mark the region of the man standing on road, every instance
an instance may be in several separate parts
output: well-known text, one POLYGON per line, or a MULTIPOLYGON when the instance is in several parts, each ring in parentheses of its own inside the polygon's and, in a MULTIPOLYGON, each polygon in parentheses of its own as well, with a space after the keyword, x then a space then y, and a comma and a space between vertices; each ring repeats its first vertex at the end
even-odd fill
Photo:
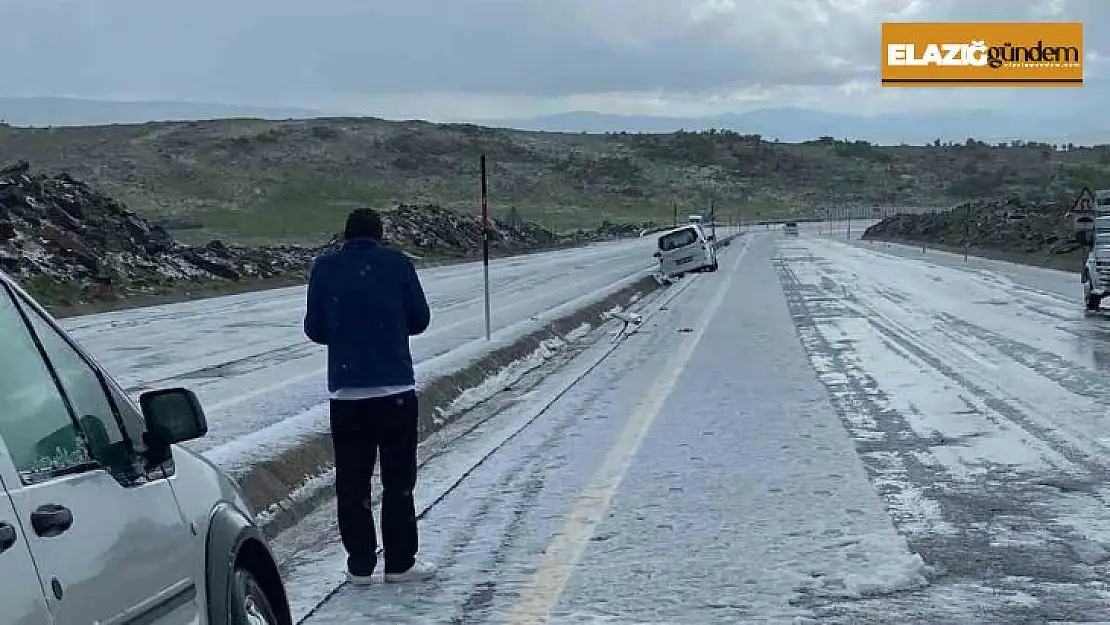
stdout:
POLYGON ((436 576, 435 565, 417 560, 418 534, 413 493, 417 469, 418 408, 409 337, 423 333, 430 323, 430 310, 414 266, 403 253, 384 247, 382 218, 372 209, 357 209, 348 216, 341 249, 317 257, 310 272, 304 330, 309 339, 328 348, 328 380, 331 433, 335 452, 338 523, 347 558, 348 579, 355 584, 368 584, 377 564, 377 544, 371 502, 371 482, 376 456, 380 455, 381 479, 383 488, 381 516, 385 582, 420 581, 436 576))

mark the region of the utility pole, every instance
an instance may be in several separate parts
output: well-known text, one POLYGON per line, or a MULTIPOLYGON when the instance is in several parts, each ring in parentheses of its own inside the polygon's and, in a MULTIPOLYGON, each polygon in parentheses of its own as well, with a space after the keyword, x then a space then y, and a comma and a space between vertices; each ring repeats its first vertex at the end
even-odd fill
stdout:
POLYGON ((711 235, 715 241, 716 238, 716 227, 715 202, 711 197, 710 202, 710 209, 711 231, 711 235))
POLYGON ((964 250, 964 260, 966 264, 968 261, 970 238, 970 230, 971 214, 970 209, 972 203, 968 202, 965 205, 965 227, 964 250))
POLYGON ((491 340, 491 316, 490 293, 489 260, 490 229, 488 205, 486 157, 483 153, 480 158, 481 196, 483 247, 484 298, 485 326, 485 332, 487 340, 491 340))
POLYGON ((926 242, 924 236, 922 239, 922 252, 923 254, 926 253, 926 242))

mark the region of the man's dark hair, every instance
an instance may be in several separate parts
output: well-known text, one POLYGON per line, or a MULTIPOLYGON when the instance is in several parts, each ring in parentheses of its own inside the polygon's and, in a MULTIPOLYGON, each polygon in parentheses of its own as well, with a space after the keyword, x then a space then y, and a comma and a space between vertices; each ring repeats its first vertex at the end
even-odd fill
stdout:
POLYGON ((356 238, 363 238, 368 237, 382 242, 384 234, 384 229, 381 217, 377 211, 367 208, 360 208, 351 212, 347 219, 344 232, 344 238, 348 240, 356 238))

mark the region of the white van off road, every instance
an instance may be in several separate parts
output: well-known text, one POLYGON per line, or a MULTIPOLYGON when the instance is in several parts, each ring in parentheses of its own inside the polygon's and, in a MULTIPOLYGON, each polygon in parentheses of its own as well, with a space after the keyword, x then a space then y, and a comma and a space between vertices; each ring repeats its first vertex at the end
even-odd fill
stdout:
POLYGON ((0 271, 0 624, 39 625, 116 624, 291 625, 290 607, 273 556, 237 484, 209 462, 177 445, 207 434, 206 419, 194 394, 184 389, 155 390, 141 394, 138 404, 27 295, 0 271))
POLYGON ((689 272, 698 271, 716 271, 718 267, 717 252, 713 243, 713 235, 707 235, 700 225, 691 224, 668 231, 659 237, 657 243, 658 250, 653 255, 660 260, 662 274, 669 278, 677 277, 689 272))

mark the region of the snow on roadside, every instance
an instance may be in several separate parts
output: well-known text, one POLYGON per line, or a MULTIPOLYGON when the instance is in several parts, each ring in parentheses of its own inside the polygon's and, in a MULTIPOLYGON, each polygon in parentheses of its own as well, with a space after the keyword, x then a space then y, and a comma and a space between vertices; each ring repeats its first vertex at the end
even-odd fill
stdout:
POLYGON ((255 516, 256 522, 263 526, 269 524, 277 515, 286 510, 302 506, 312 500, 317 494, 326 489, 332 488, 335 482, 335 469, 331 468, 317 475, 309 476, 284 499, 269 506, 264 510, 256 512, 255 516))
MULTIPOLYGON (((524 376, 542 366, 552 358, 564 352, 569 345, 582 341, 592 329, 592 324, 584 323, 574 329, 563 338, 553 338, 542 341, 539 347, 529 354, 510 363, 498 371, 488 376, 478 385, 465 390, 447 407, 438 411, 437 424, 447 422, 485 402, 519 382, 524 376)), ((334 469, 329 469, 318 475, 309 476, 283 500, 273 504, 256 514, 257 521, 264 525, 269 522, 284 510, 299 506, 315 497, 321 490, 333 487, 335 476, 334 469)), ((302 431, 312 432, 321 421, 316 420, 309 421, 307 417, 305 423, 313 423, 302 431)), ((240 470, 247 468, 240 465, 240 470)))
POLYGON ((547 339, 535 350, 526 356, 510 363, 500 370, 487 377, 477 386, 466 389, 448 406, 437 409, 436 423, 439 425, 462 413, 472 409, 515 384, 528 373, 540 367, 551 358, 560 353, 566 348, 567 342, 561 339, 547 339))
POLYGON ((567 334, 565 338, 568 342, 578 342, 587 336, 593 328, 593 325, 589 323, 584 323, 579 326, 567 334))
POLYGON ((904 552, 900 555, 892 555, 888 537, 875 536, 844 537, 825 549, 842 560, 840 568, 835 565, 815 568, 809 572, 808 578, 799 585, 799 590, 805 594, 819 598, 856 599, 883 596, 905 591, 922 589, 929 585, 928 576, 932 570, 917 553, 904 552), (871 566, 861 567, 860 562, 867 562, 871 566))
MULTIPOLYGON (((538 410, 552 402, 602 357, 610 347, 606 342, 592 341, 564 368, 560 368, 544 378, 542 384, 526 393, 527 401, 513 403, 476 427, 464 418, 451 423, 421 444, 418 450, 420 473, 416 491, 417 511, 422 514, 450 488, 465 477, 478 463, 496 450, 502 443, 532 422, 538 410)), ((300 619, 332 590, 343 582, 346 555, 338 538, 333 503, 328 503, 273 539, 272 546, 285 571, 285 583, 295 618, 300 619)), ((310 480, 291 499, 302 500, 315 494, 311 489, 313 483, 322 488, 330 487, 335 471, 330 471, 310 480)), ((584 324, 567 334, 567 342, 577 342, 585 338, 584 330, 591 324, 584 324), (569 340, 572 335, 578 335, 574 341, 569 340)), ((282 506, 271 506, 271 511, 258 514, 259 518, 270 518, 282 506)), ((602 333, 603 328, 592 328, 602 333)))
MULTIPOLYGON (((461 371, 490 353, 509 347, 521 338, 542 329, 553 321, 588 307, 645 277, 649 272, 643 271, 624 278, 604 288, 571 300, 542 314, 521 321, 494 332, 489 340, 482 338, 464 344, 448 352, 415 364, 418 391, 424 389, 433 380, 461 371)), ((250 466, 301 444, 307 439, 328 431, 326 401, 291 417, 203 452, 208 459, 233 475, 242 473, 250 466)))
POLYGON ((203 453, 206 458, 233 476, 242 475, 251 465, 288 449, 294 448, 328 431, 329 425, 328 405, 326 402, 314 406, 276 424, 234 439, 203 453))

